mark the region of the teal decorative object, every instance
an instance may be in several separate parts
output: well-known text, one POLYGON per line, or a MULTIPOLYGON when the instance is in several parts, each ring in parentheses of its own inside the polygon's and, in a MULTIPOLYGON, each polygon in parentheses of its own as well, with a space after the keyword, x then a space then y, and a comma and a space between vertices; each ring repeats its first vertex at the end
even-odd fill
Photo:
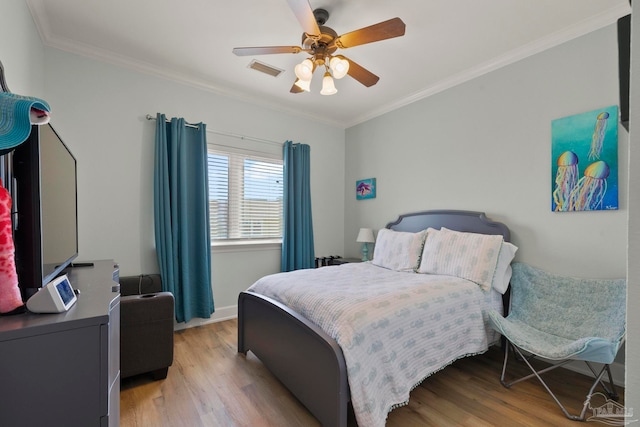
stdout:
POLYGON ((357 237, 356 241, 362 243, 362 261, 364 262, 369 261, 369 255, 368 244, 375 242, 374 236, 373 234, 373 230, 369 228, 361 228, 357 237))

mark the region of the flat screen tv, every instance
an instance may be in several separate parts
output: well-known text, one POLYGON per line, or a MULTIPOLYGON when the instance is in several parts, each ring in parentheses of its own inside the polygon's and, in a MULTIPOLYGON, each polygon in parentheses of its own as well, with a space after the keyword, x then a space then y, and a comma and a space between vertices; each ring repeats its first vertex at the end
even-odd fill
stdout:
POLYGON ((16 250, 16 266, 20 288, 25 301, 41 287, 57 277, 78 256, 77 187, 77 161, 51 124, 38 126, 34 125, 28 139, 13 151, 13 197, 15 213, 13 217, 14 239, 16 250))

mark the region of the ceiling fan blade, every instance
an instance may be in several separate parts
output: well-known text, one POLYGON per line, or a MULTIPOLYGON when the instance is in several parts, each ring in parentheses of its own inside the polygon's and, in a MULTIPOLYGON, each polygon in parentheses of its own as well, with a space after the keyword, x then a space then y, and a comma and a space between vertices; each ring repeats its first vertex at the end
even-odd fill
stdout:
POLYGON ((405 34, 405 23, 399 18, 394 18, 392 19, 347 33, 336 38, 331 45, 334 45, 342 49, 387 39, 402 36, 405 34))
POLYGON ((300 93, 304 92, 304 90, 294 83, 291 88, 290 91, 290 93, 297 94, 295 93, 300 93))
POLYGON ((347 74, 365 86, 368 87, 375 85, 378 81, 379 77, 361 66, 350 59, 342 55, 336 55, 338 58, 349 61, 349 69, 347 74))
POLYGON ((320 35, 321 33, 312 9, 308 0, 288 0, 289 5, 299 22, 304 32, 310 35, 320 35))
POLYGON ((240 56, 260 55, 267 54, 278 54, 287 53, 296 54, 304 50, 298 46, 266 46, 264 47, 238 47, 233 49, 233 54, 240 56))

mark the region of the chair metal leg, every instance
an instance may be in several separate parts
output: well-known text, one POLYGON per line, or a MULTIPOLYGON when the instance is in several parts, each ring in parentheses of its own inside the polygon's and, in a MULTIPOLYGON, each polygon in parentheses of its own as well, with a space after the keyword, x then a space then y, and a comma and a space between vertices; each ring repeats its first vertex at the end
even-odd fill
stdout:
POLYGON ((505 352, 503 366, 500 381, 503 386, 507 388, 508 388, 512 385, 505 382, 505 376, 507 365, 509 352, 510 342, 508 341, 507 340, 504 346, 505 352))
MULTIPOLYGON (((612 389, 610 393, 607 389, 607 393, 608 393, 610 398, 616 401, 620 400, 619 399, 619 396, 616 390, 609 364, 605 365, 608 374, 609 382, 611 389, 612 389)), ((601 382, 601 383, 604 387, 604 383, 601 382)))
POLYGON ((535 359, 536 356, 526 357, 520 352, 518 348, 510 344, 512 346, 513 350, 517 352, 516 359, 520 358, 524 362, 526 363, 533 372, 533 373, 508 383, 505 380, 505 375, 507 363, 508 354, 509 353, 505 352, 505 360, 503 365, 503 369, 501 377, 501 384, 507 388, 509 388, 513 385, 523 381, 525 381, 534 377, 538 375, 535 374, 541 374, 545 373, 554 369, 565 365, 571 362, 571 360, 566 360, 550 366, 539 371, 535 371, 529 362, 530 359, 535 359))
MULTIPOLYGON (((609 384, 611 387, 611 391, 604 381, 599 381, 601 385, 607 394, 610 399, 617 401, 619 397, 614 384, 610 368, 609 364, 604 365, 603 369, 606 369, 608 376, 609 380, 609 384)), ((595 378, 601 375, 596 372, 591 363, 587 361, 585 362, 591 371, 595 378)))
MULTIPOLYGON (((598 383, 602 383, 602 378, 606 372, 610 372, 609 365, 604 365, 602 369, 598 375, 597 375, 595 380, 590 389, 583 406, 579 420, 584 420, 587 408, 589 407, 590 402, 593 392, 598 384, 598 383)), ((613 389, 613 382, 611 382, 612 387, 613 389)))
MULTIPOLYGON (((541 377, 540 375, 533 367, 529 362, 522 354, 518 348, 514 346, 514 350, 522 357, 524 358, 524 361, 531 370, 535 376, 540 382, 551 396, 556 403, 560 408, 566 417, 572 420, 581 420, 585 419, 578 416, 571 415, 558 399, 541 377)), ((548 367, 546 370, 540 371, 540 373, 550 370, 548 367)), ((555 365, 551 367, 553 369, 559 365, 555 365)), ((531 375, 527 376, 531 378, 531 375)))
POLYGON ((551 390, 540 375, 556 368, 563 366, 573 360, 566 360, 538 371, 532 366, 529 360, 536 357, 525 357, 522 353, 519 348, 509 342, 505 347, 505 356, 500 381, 503 386, 508 388, 517 383, 536 377, 553 399, 567 418, 576 421, 583 421, 590 403, 593 393, 598 384, 602 386, 610 397, 617 400, 618 396, 615 389, 609 365, 605 364, 598 373, 589 362, 586 362, 595 379, 587 395, 580 415, 571 415, 568 411, 551 390), (516 358, 520 357, 533 373, 509 382, 505 380, 509 354, 509 346, 514 350, 516 358), (604 373, 608 374, 611 390, 607 387, 603 381, 604 373))

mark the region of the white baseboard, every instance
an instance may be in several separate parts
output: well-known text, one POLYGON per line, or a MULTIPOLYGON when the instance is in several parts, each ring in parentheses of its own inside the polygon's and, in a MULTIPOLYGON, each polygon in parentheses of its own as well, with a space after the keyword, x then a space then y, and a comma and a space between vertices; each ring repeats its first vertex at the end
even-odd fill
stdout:
POLYGON ((196 318, 192 319, 188 322, 184 322, 180 323, 174 322, 174 330, 180 330, 212 323, 220 322, 226 320, 232 319, 237 317, 237 306, 229 306, 225 307, 217 308, 210 318, 206 319, 200 318, 196 318))
MULTIPOLYGON (((613 362, 610 366, 611 371, 614 383, 616 386, 623 387, 625 386, 625 364, 617 362, 613 362)), ((583 374, 588 376, 594 378, 593 374, 591 372, 584 362, 576 361, 577 362, 572 362, 564 366, 564 368, 571 370, 575 372, 583 374)), ((598 367, 603 366, 598 364, 598 366, 594 366, 594 369, 598 369, 598 367)), ((608 379, 605 374, 605 383, 608 383, 608 379)))

